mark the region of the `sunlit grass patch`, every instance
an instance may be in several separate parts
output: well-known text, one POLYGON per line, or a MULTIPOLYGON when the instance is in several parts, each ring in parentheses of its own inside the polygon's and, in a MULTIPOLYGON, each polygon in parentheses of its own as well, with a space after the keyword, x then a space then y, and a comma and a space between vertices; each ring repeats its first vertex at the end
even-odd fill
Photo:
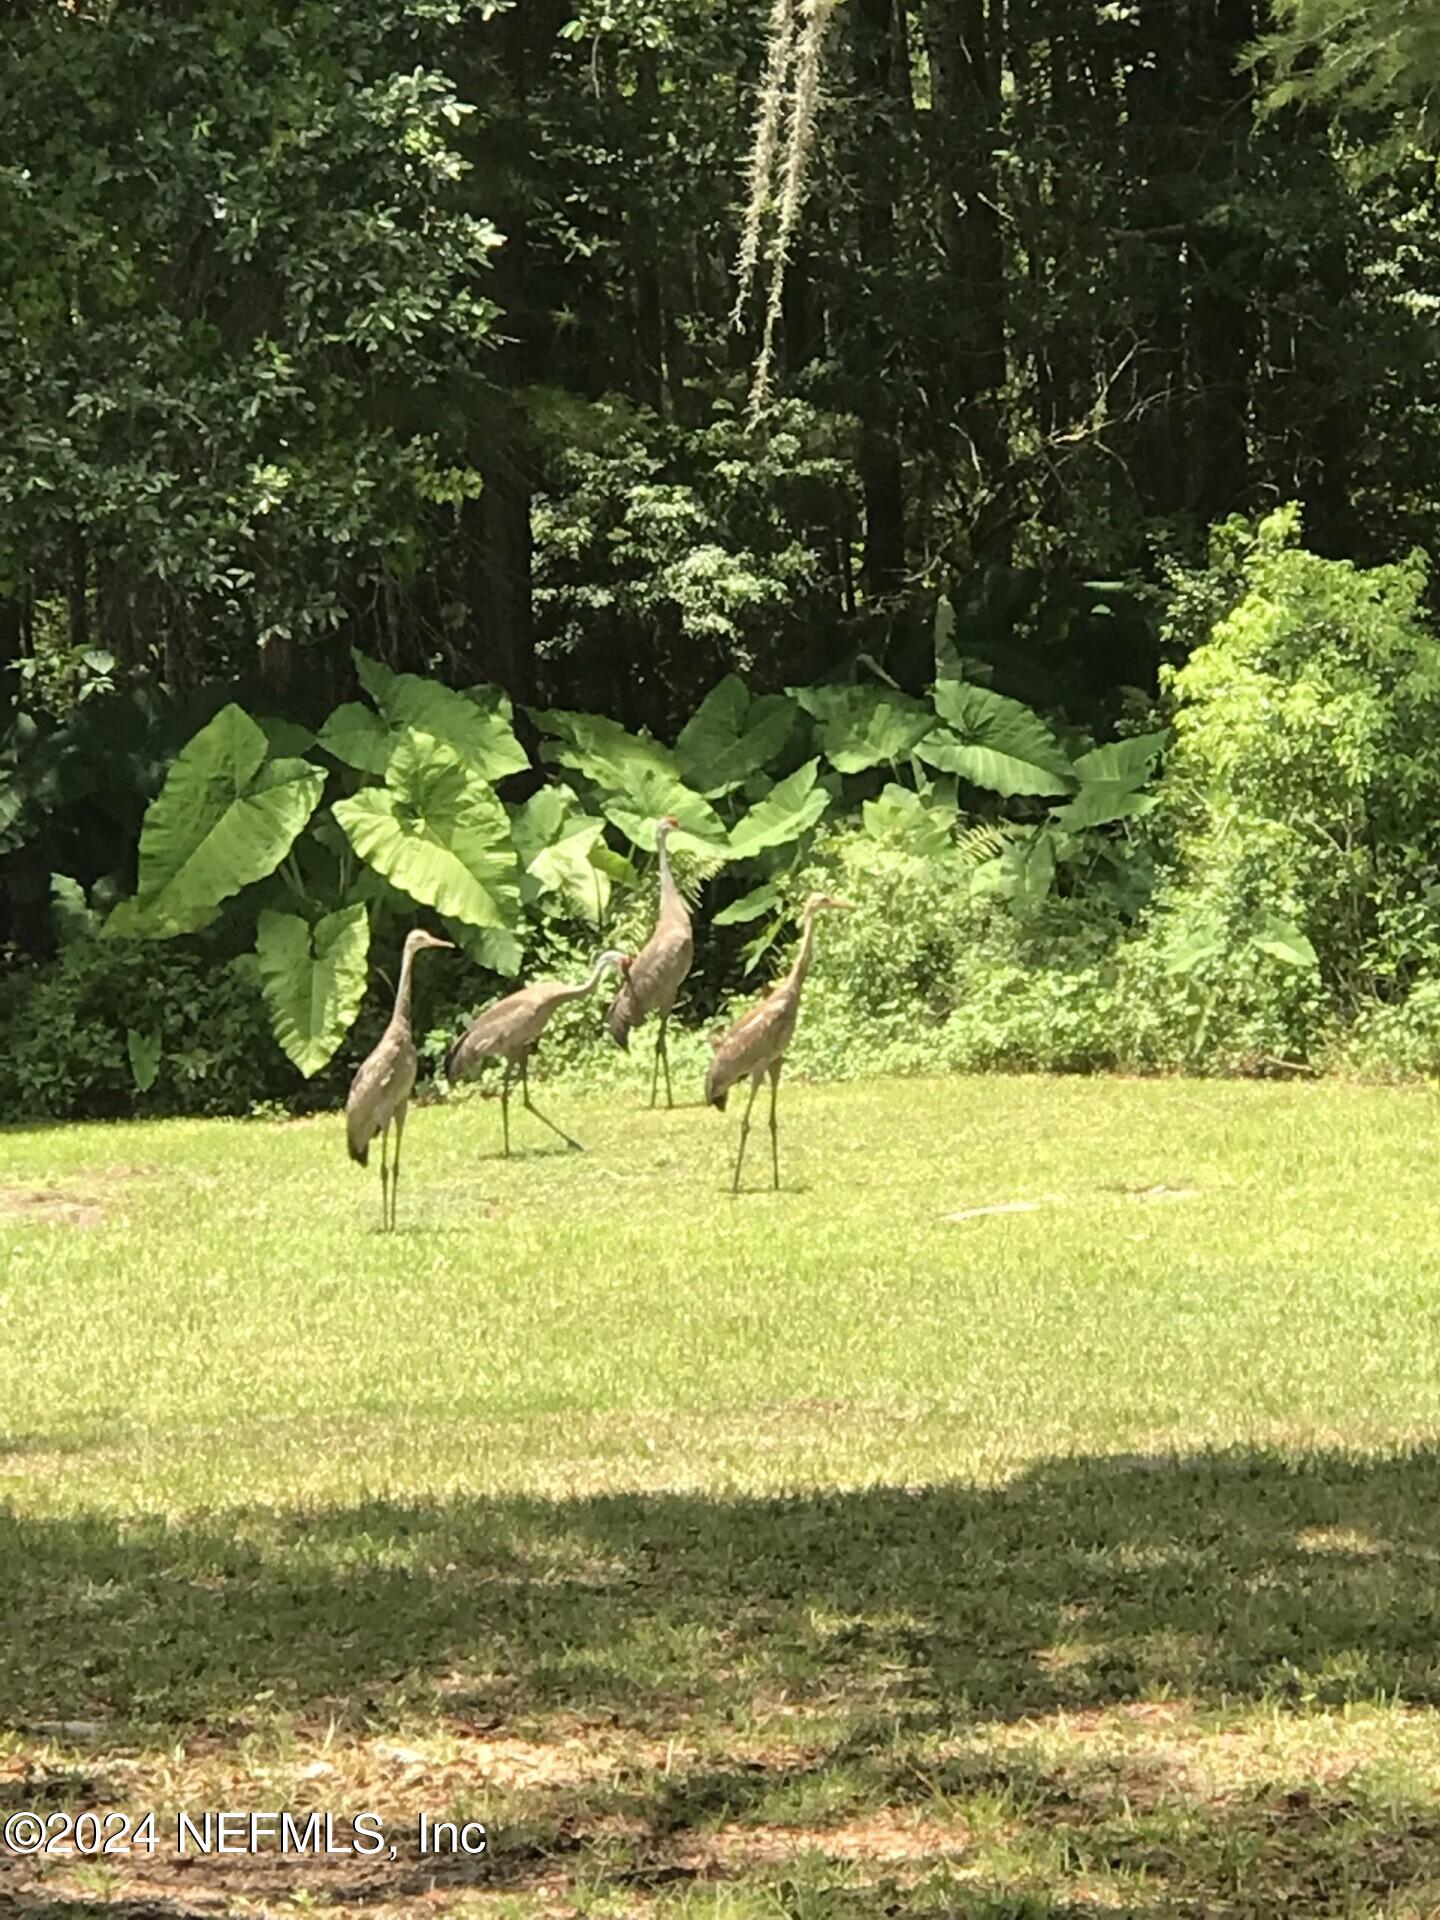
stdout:
POLYGON ((0 1186, 98 1192, 103 1168, 133 1167, 98 1225, 0 1215, 0 1554, 8 1593, 0 1672, 2 1806, 377 1810, 398 1837, 393 1863, 260 1857, 11 1865, 8 1886, 25 1919, 104 1899, 126 1916, 238 1911, 740 1914, 1430 1914, 1440 1902, 1440 1456, 1439 1227, 1428 1201, 1434 1112, 1427 1096, 1338 1088, 998 1080, 790 1089, 786 1190, 729 1197, 726 1122, 554 1095, 592 1151, 495 1159, 485 1106, 413 1115, 399 1234, 380 1236, 372 1182, 344 1161, 339 1122, 75 1129, 0 1135, 0 1186), (409 1840, 420 1814, 484 1820, 494 1845, 483 1861, 424 1861, 409 1840), (1032 1213, 970 1211, 1049 1195, 1032 1213))

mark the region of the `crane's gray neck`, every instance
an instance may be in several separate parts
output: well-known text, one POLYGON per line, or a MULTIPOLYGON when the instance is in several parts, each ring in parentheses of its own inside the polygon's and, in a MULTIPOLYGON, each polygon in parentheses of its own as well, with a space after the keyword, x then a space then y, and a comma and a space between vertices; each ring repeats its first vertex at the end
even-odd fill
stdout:
POLYGON ((415 950, 407 944, 403 954, 401 971, 390 1025, 393 1029, 409 1034, 411 1027, 412 976, 415 950))
POLYGON ((801 945, 790 973, 789 980, 791 987, 798 989, 803 982, 810 966, 814 951, 816 911, 812 909, 806 912, 801 945))
POLYGON ((662 917, 674 911, 688 915, 688 908, 672 874, 668 848, 669 828, 661 828, 657 834, 657 846, 660 880, 660 897, 659 906, 662 917))
POLYGON ((607 970, 616 963, 607 956, 602 955, 595 963, 590 974, 586 980, 568 989, 564 997, 568 999, 579 999, 592 994, 607 970))

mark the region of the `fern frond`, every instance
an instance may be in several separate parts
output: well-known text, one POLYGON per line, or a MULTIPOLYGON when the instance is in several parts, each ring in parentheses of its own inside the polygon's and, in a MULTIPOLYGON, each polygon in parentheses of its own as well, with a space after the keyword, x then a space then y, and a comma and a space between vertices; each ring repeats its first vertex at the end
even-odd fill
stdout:
POLYGON ((721 850, 703 854, 687 849, 682 852, 676 848, 671 855, 672 874, 680 891, 690 907, 697 907, 703 887, 717 876, 729 862, 730 855, 721 850))
POLYGON ((964 862, 977 868, 1002 855, 1006 847, 1014 841, 1019 830, 1013 823, 1001 821, 982 821, 971 823, 959 829, 956 836, 956 849, 964 862))

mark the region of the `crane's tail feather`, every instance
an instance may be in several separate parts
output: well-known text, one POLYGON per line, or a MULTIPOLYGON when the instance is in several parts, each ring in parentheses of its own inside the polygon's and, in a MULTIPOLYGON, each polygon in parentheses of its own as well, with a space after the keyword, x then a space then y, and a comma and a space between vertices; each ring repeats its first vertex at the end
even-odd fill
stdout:
POLYGON ((453 1042, 445 1054, 443 1065, 443 1071, 448 1082, 453 1085, 461 1069, 461 1054, 464 1036, 462 1035, 453 1042))
POLYGON ((705 1098, 707 1103, 719 1111, 724 1111, 728 1097, 729 1082, 721 1080, 719 1070, 720 1063, 718 1058, 712 1062, 705 1081, 705 1098))

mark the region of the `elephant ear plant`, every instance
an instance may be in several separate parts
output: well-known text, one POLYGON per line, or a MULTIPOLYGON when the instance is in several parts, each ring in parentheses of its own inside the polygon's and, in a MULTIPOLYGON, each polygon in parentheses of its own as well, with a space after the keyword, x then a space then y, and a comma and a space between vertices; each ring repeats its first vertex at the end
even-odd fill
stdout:
POLYGON ((529 765, 512 729, 508 702, 487 688, 468 695, 357 655, 359 677, 376 704, 347 703, 330 716, 314 744, 330 765, 274 750, 290 743, 286 728, 267 730, 233 703, 200 730, 177 756, 143 821, 135 895, 112 910, 103 932, 110 939, 165 939, 214 927, 222 918, 233 945, 250 938, 254 969, 276 1041, 302 1074, 310 1078, 329 1064, 357 1018, 367 984, 372 936, 382 919, 419 904, 439 911, 485 964, 502 971, 518 964, 523 876, 509 816, 492 783, 529 765))
MULTIPOLYGON (((172 761, 140 827, 136 891, 109 909, 102 931, 107 940, 168 940, 198 934, 230 951, 261 993, 276 1043, 306 1078, 327 1068, 353 1026, 367 991, 374 939, 425 907, 442 917, 449 938, 492 975, 515 975, 532 940, 605 934, 624 896, 653 881, 656 819, 672 818, 676 882, 693 900, 703 880, 718 881, 707 918, 713 928, 739 927, 744 970, 753 971, 790 923, 795 882, 819 828, 841 811, 861 814, 867 832, 946 847, 986 812, 1000 821, 988 884, 1021 910, 1038 907, 1079 845, 1095 852, 1096 829, 1125 821, 1151 804, 1143 790, 1164 738, 1123 741, 1071 760, 1048 724, 1027 706, 963 679, 963 662, 937 622, 936 681, 927 700, 872 678, 756 695, 733 673, 716 683, 670 745, 602 716, 560 709, 534 711, 546 778, 537 786, 506 695, 490 686, 460 690, 355 653, 361 698, 339 704, 315 735, 285 719, 258 719, 231 703, 192 736, 172 761), (529 774, 525 797, 506 797, 508 782, 529 774), (1022 817, 998 817, 1012 801, 1022 817)), ((79 925, 62 875, 55 910, 79 925)))

